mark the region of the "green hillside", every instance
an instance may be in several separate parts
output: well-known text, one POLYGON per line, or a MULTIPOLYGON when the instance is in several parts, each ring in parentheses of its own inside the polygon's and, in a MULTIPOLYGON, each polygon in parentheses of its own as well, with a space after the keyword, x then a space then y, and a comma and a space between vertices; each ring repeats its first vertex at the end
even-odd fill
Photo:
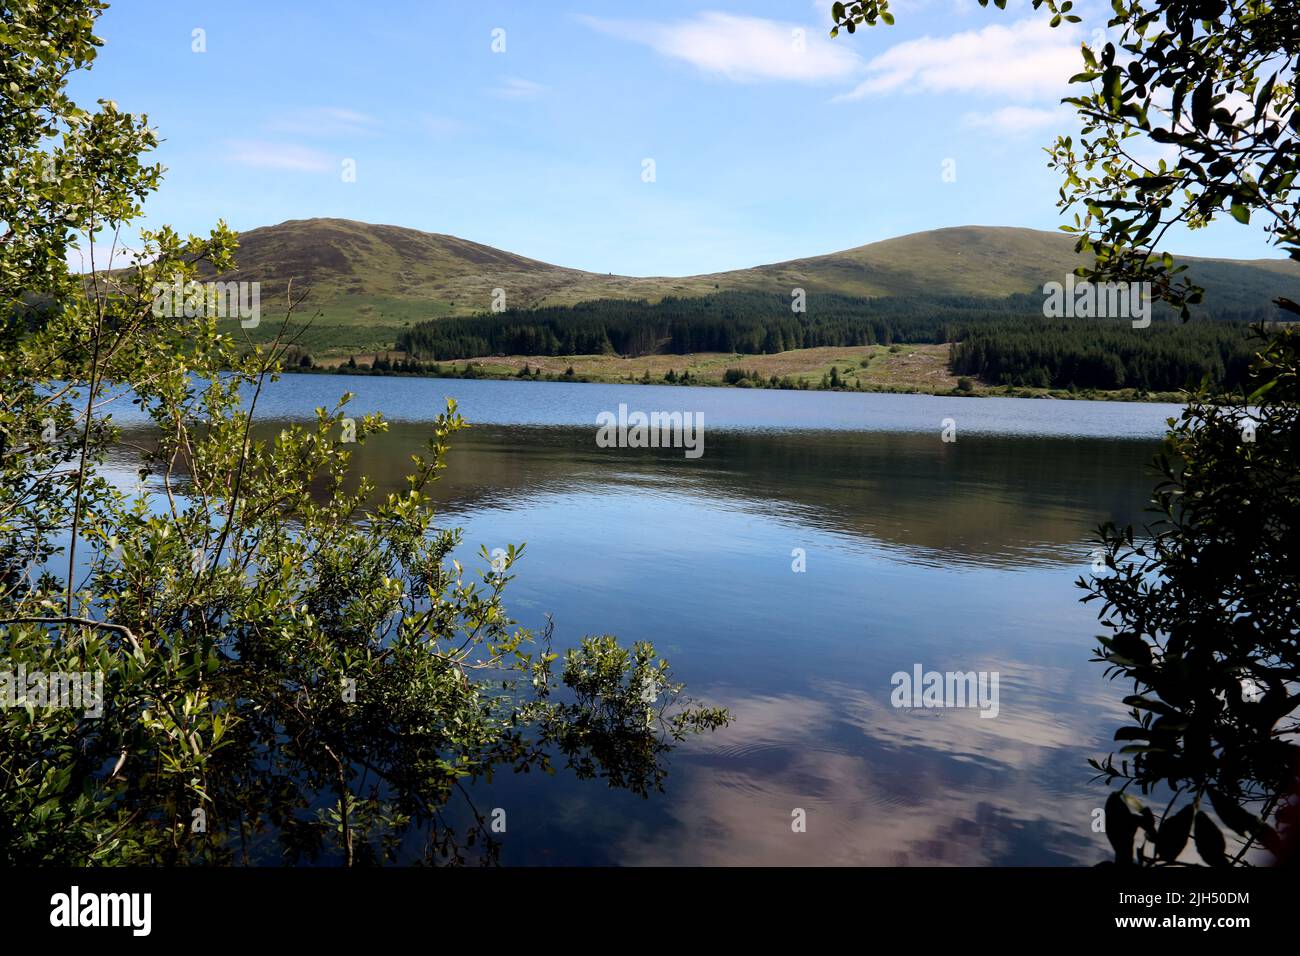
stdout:
MULTIPOLYGON (((263 313, 270 319, 282 314, 285 287, 291 279, 295 295, 310 293, 303 310, 319 314, 302 343, 309 348, 365 350, 390 346, 403 329, 425 320, 482 313, 491 309, 494 289, 503 289, 510 309, 529 309, 606 298, 657 301, 665 296, 692 297, 724 290, 788 293, 793 288, 855 296, 932 297, 950 295, 997 297, 1039 291, 1045 281, 1060 280, 1080 263, 1069 235, 1009 227, 966 226, 921 232, 833 253, 734 271, 686 277, 636 277, 599 274, 561 267, 448 235, 340 219, 308 219, 254 229, 240 234, 239 269, 223 278, 262 282, 263 313)), ((1226 309, 1256 306, 1280 294, 1300 300, 1300 264, 1287 260, 1238 261, 1188 258, 1192 273, 1207 289, 1209 302, 1226 309)))

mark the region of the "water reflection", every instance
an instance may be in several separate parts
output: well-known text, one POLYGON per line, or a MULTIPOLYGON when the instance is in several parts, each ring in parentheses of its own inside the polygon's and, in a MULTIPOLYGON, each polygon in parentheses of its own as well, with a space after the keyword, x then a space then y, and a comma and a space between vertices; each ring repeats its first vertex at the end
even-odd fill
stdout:
MULTIPOLYGON (((598 449, 592 427, 569 420, 553 425, 479 424, 456 440, 447 471, 434 490, 447 524, 465 527, 462 560, 472 564, 478 548, 529 543, 507 603, 525 626, 540 627, 553 614, 559 648, 591 632, 654 642, 698 698, 731 708, 735 723, 671 756, 665 794, 654 800, 580 785, 570 777, 501 777, 472 789, 477 805, 510 807, 511 827, 500 848, 502 863, 1049 864, 1096 861, 1105 856, 1105 835, 1092 832, 1092 810, 1104 801, 1105 788, 1091 783, 1086 758, 1109 749, 1110 734, 1122 721, 1121 695, 1088 660, 1095 628, 1092 609, 1078 605, 1073 579, 1089 570, 1089 529, 1105 520, 1139 523, 1151 480, 1144 468, 1159 434, 1150 409, 1073 403, 1012 403, 1032 420, 1051 404, 1056 435, 996 432, 996 410, 977 402, 984 428, 948 445, 913 424, 932 419, 932 400, 891 395, 907 428, 850 432, 832 409, 830 428, 815 429, 815 406, 801 407, 805 427, 793 431, 709 430, 704 458, 687 461, 678 450, 598 449), (976 710, 911 711, 890 706, 890 675, 918 663, 941 670, 987 670, 1001 674, 1001 707, 997 719, 980 719, 976 710), (796 808, 807 813, 806 833, 790 828, 796 808), (791 570, 795 548, 806 554, 806 572, 791 570)), ((427 424, 400 420, 356 450, 354 468, 386 492, 400 489, 409 458, 428 434, 427 424)), ((515 383, 468 382, 481 403, 496 385, 517 400, 515 383)), ((481 404, 489 422, 509 415, 481 404)))
MULTIPOLYGON (((935 434, 865 432, 711 433, 707 455, 691 462, 672 449, 600 449, 593 442, 594 429, 479 425, 458 437, 448 466, 434 492, 448 516, 462 516, 480 509, 516 509, 564 496, 629 496, 637 509, 670 508, 700 502, 746 516, 748 522, 775 522, 793 530, 808 527, 889 548, 893 558, 932 565, 1018 566, 1078 561, 1080 543, 1097 521, 1139 522, 1147 481, 1140 467, 1153 449, 1152 442, 981 435, 943 444, 935 434)), ((352 484, 366 475, 384 495, 402 489, 410 454, 428 437, 428 426, 399 422, 356 449, 352 484)), ((274 422, 258 429, 267 438, 282 426, 274 422)), ((130 441, 145 443, 144 433, 130 432, 130 441)))

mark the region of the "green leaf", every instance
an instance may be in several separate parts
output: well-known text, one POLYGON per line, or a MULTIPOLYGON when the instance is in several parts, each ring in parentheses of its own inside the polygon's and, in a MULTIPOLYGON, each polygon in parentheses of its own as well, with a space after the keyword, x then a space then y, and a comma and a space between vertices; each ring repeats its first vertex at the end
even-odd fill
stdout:
POLYGON ((1116 113, 1120 110, 1122 87, 1122 72, 1118 66, 1112 64, 1105 69, 1102 79, 1103 94, 1111 110, 1116 113))
POLYGON ((1142 727, 1129 726, 1120 728, 1115 732, 1114 740, 1149 740, 1151 736, 1151 732, 1147 729, 1142 727))
POLYGON ((1174 715, 1180 712, 1161 701, 1138 695, 1131 695, 1122 699, 1124 703, 1137 709, 1148 710, 1159 715, 1174 715))
POLYGON ((1156 850, 1159 858, 1168 862, 1175 861, 1185 846, 1190 833, 1196 809, 1194 804, 1189 803, 1176 813, 1161 823, 1156 840, 1156 850))
POLYGON ((1227 860, 1224 853, 1225 843, 1223 835, 1207 814, 1198 810, 1195 815, 1194 830, 1194 838, 1197 851, 1203 860, 1210 866, 1227 866, 1227 860))
POLYGON ((1208 132, 1211 123, 1212 109, 1213 77, 1208 75, 1194 90, 1192 100, 1192 115, 1193 123, 1197 130, 1203 134, 1208 132))
POLYGON ((1262 84, 1255 103, 1255 112, 1254 117, 1257 121, 1264 113, 1273 95, 1274 87, 1278 74, 1275 72, 1266 83, 1262 84))
POLYGON ((1215 788, 1211 787, 1208 792, 1214 811, 1223 823, 1239 835, 1246 836, 1254 835, 1263 825, 1262 820, 1248 811, 1233 799, 1223 794, 1215 788))
POLYGON ((1248 398, 1248 402, 1255 403, 1273 389, 1278 383, 1279 379, 1274 378, 1268 381, 1252 392, 1248 398))
POLYGON ((1133 842, 1137 827, 1137 819, 1131 812, 1124 798, 1119 792, 1115 791, 1110 794, 1105 805, 1106 835, 1116 855, 1115 863, 1128 864, 1133 862, 1133 842))

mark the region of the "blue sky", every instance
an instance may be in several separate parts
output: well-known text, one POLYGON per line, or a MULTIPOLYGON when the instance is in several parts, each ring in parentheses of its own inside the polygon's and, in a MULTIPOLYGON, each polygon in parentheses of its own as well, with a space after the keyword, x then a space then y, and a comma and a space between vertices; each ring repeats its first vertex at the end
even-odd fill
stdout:
MULTIPOLYGON (((705 273, 833 251, 911 232, 966 223, 1056 229, 1058 183, 1041 148, 1072 125, 1059 100, 1079 61, 1078 43, 1104 24, 1105 5, 1080 0, 1084 24, 1052 32, 1024 0, 1000 12, 967 0, 894 0, 897 24, 828 39, 830 3, 818 0, 537 2, 296 0, 292 2, 118 0, 101 19, 98 32, 106 41, 94 68, 71 83, 77 99, 114 98, 123 109, 146 113, 165 139, 157 155, 169 172, 147 207, 148 224, 201 232, 222 216, 237 230, 313 216, 336 216, 453 234, 557 264, 636 276, 705 273), (654 161, 654 182, 643 181, 646 159, 654 161), (355 182, 344 181, 346 160, 355 162, 355 182), (943 181, 946 160, 954 162, 955 181, 943 181), (194 52, 196 28, 206 51, 194 52)), ((1171 237, 1171 251, 1240 258, 1277 257, 1259 229, 1228 224, 1171 237)))

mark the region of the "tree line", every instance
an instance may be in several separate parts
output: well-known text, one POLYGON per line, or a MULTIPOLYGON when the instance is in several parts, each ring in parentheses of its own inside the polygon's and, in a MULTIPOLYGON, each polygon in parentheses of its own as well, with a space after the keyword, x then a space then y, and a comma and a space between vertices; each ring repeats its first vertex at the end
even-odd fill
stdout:
POLYGON ((576 304, 420 323, 401 333, 397 348, 424 358, 446 359, 498 354, 529 355, 610 354, 634 356, 661 353, 729 352, 763 354, 810 347, 951 341, 971 320, 1024 314, 1042 309, 1034 296, 1017 296, 1004 300, 954 296, 929 299, 865 298, 828 294, 808 295, 805 312, 792 311, 792 297, 773 293, 730 291, 696 298, 667 297, 659 301, 600 299, 576 304))
POLYGON ((993 384, 1031 387, 1174 390, 1205 378, 1230 387, 1242 382, 1250 357, 1248 324, 1275 318, 1272 305, 1207 313, 1195 323, 1183 325, 1167 310, 1158 310, 1150 328, 1134 329, 1127 320, 1044 318, 1041 294, 1018 294, 999 299, 961 296, 864 298, 830 294, 808 295, 805 312, 793 312, 790 298, 775 293, 730 291, 694 298, 668 297, 658 302, 602 299, 570 305, 423 322, 401 333, 396 347, 416 361, 443 361, 495 355, 684 354, 707 352, 769 354, 793 349, 921 343, 952 343, 951 371, 993 384))
POLYGON ((1048 388, 1138 389, 1152 391, 1171 391, 1195 384, 1208 376, 1210 382, 1231 389, 1244 383, 1256 343, 1252 347, 1250 325, 1240 322, 1154 322, 1146 329, 1134 329, 1127 321, 1041 318, 1033 322, 1018 320, 992 322, 970 330, 951 348, 950 367, 953 374, 975 376, 988 384, 1048 388))

